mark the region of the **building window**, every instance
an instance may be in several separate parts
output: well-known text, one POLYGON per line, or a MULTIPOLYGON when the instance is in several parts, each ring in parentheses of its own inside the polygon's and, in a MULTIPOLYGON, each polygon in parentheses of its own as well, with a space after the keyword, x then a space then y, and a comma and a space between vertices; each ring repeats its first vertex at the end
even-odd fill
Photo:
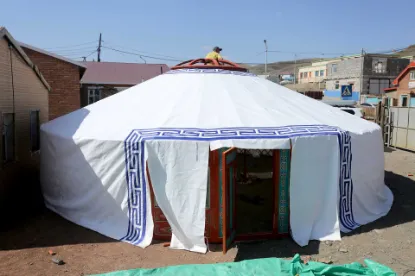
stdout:
POLYGON ((319 75, 319 71, 315 71, 315 77, 318 77, 319 75))
POLYGON ((384 93, 384 89, 390 87, 390 80, 388 79, 370 79, 369 82, 369 94, 372 94, 379 95, 384 93))
POLYGON ((3 119, 2 143, 2 158, 4 162, 9 162, 14 161, 15 153, 15 118, 14 113, 3 113, 2 119, 3 119))
POLYGON ((415 71, 411 71, 410 74, 410 80, 415 80, 415 71))
POLYGON ((40 150, 40 116, 39 118, 40 110, 30 111, 30 133, 31 151, 34 152, 40 150))
POLYGON ((324 70, 320 70, 320 77, 323 76, 324 76, 324 70))
POLYGON ((407 95, 402 95, 401 98, 401 106, 403 107, 407 107, 408 105, 408 99, 407 95))
POLYGON ((312 72, 309 72, 309 78, 311 78, 312 72))
POLYGON ((100 100, 101 100, 101 92, 102 88, 98 87, 89 87, 88 90, 88 104, 91 104, 96 102, 100 100))
POLYGON ((331 67, 331 73, 336 73, 337 71, 337 64, 332 64, 331 67))
POLYGON ((303 77, 303 73, 301 71, 300 75, 300 79, 304 78, 303 77))
POLYGON ((387 66, 387 59, 385 58, 375 58, 377 59, 373 59, 372 64, 372 68, 374 73, 383 74, 387 72, 386 68, 387 66))
POLYGON ((335 84, 335 88, 336 90, 340 88, 339 83, 339 81, 336 81, 335 84))

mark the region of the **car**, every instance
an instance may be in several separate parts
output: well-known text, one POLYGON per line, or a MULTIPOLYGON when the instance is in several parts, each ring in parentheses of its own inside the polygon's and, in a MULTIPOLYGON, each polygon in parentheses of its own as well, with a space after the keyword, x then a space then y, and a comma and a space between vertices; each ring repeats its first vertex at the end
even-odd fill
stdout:
POLYGON ((338 106, 340 109, 352 115, 359 116, 357 117, 364 118, 364 112, 361 108, 353 107, 338 106))
POLYGON ((340 109, 345 112, 349 113, 349 114, 357 116, 364 119, 364 110, 363 112, 362 108, 356 107, 356 101, 350 100, 322 100, 322 102, 323 102, 334 107, 336 107, 340 109))
POLYGON ((369 107, 376 108, 377 104, 365 103, 361 103, 360 106, 365 107, 369 107))

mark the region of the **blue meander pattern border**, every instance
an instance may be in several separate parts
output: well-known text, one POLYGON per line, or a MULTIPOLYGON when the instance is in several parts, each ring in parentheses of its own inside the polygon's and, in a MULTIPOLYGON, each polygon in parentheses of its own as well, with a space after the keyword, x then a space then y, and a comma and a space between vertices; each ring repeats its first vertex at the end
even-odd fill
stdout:
POLYGON ((257 75, 248 72, 234 71, 219 69, 208 69, 210 68, 202 69, 194 68, 191 68, 187 69, 177 69, 168 71, 164 74, 176 74, 185 73, 189 73, 216 74, 224 74, 229 75, 248 76, 257 77, 257 75))
POLYGON ((186 128, 137 129, 132 131, 124 141, 125 151, 126 175, 128 194, 128 210, 129 222, 127 234, 121 240, 134 244, 140 244, 143 240, 146 234, 147 196, 147 185, 145 176, 146 170, 144 148, 145 140, 182 140, 205 141, 225 140, 230 139, 282 139, 305 136, 337 135, 338 137, 340 152, 340 161, 341 171, 339 180, 340 192, 339 211, 340 221, 345 228, 351 230, 360 226, 354 220, 352 206, 353 183, 351 177, 351 163, 352 159, 351 144, 351 139, 349 133, 335 127, 324 125, 298 125, 296 126, 268 127, 248 128, 230 128, 208 129, 186 128))

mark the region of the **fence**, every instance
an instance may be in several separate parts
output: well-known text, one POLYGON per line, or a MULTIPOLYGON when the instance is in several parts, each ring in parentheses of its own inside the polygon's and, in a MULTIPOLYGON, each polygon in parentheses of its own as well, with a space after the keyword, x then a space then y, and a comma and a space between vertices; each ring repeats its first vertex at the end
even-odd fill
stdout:
POLYGON ((376 110, 377 112, 376 108, 372 107, 361 107, 363 112, 364 112, 364 115, 365 119, 372 121, 375 121, 376 119, 376 110))
POLYGON ((415 107, 382 107, 384 112, 379 112, 384 114, 381 118, 383 117, 383 125, 382 122, 382 118, 380 121, 380 126, 384 129, 384 133, 385 145, 415 151, 415 107))

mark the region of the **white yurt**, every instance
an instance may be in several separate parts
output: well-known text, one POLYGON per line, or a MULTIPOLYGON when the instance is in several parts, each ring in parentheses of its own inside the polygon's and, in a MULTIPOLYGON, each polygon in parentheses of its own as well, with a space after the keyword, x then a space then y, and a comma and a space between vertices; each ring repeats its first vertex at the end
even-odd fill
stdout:
POLYGON ((383 142, 379 126, 257 76, 228 61, 219 62, 201 59, 182 63, 166 73, 45 124, 41 128, 41 183, 46 207, 68 220, 112 238, 143 247, 150 245, 153 239, 163 232, 170 241, 170 247, 204 253, 207 249, 207 236, 214 242, 223 242, 224 252, 236 240, 247 240, 259 237, 275 237, 283 219, 288 226, 287 233, 301 246, 307 245, 310 240, 341 240, 341 232, 349 232, 360 226, 371 222, 387 214, 393 202, 393 195, 384 182, 383 142), (257 207, 253 204, 237 205, 238 191, 249 189, 247 195, 260 191, 262 186, 247 188, 238 182, 239 165, 234 161, 239 151, 266 150, 274 152, 273 173, 269 194, 276 193, 268 207, 257 207), (238 234, 238 229, 249 223, 241 223, 237 213, 260 212, 270 209, 269 230, 257 235, 238 234))

